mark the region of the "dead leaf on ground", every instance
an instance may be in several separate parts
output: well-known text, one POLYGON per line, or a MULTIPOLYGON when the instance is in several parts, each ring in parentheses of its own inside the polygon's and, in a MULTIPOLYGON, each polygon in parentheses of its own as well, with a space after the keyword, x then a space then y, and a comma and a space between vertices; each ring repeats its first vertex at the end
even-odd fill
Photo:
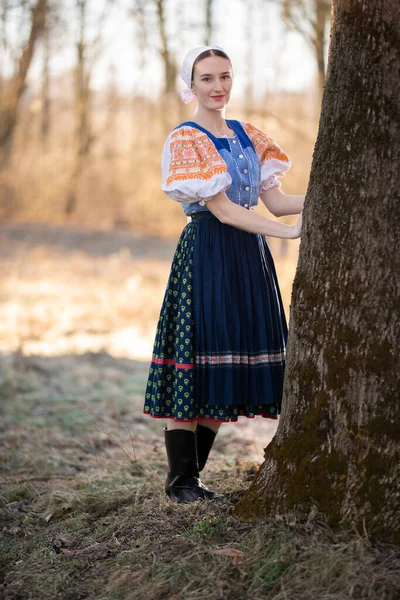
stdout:
POLYGON ((71 506, 67 505, 64 505, 60 507, 47 514, 44 518, 44 519, 47 523, 51 520, 57 519, 62 517, 69 513, 71 510, 71 506))
POLYGON ((242 575, 245 575, 245 572, 238 562, 242 562, 245 558, 245 554, 241 551, 234 548, 228 548, 223 548, 209 551, 213 554, 216 555, 232 557, 232 563, 238 570, 242 575))
POLYGON ((236 566, 239 561, 239 560, 243 560, 245 558, 245 554, 241 551, 234 548, 224 548, 220 549, 212 550, 210 552, 215 555, 226 556, 231 556, 233 560, 233 564, 236 566))

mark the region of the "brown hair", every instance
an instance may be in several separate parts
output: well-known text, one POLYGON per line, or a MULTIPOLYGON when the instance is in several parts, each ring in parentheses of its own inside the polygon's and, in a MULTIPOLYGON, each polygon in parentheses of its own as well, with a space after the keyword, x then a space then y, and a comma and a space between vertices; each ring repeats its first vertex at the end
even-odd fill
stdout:
POLYGON ((203 52, 197 57, 193 64, 191 76, 191 83, 193 83, 193 77, 195 65, 202 60, 208 57, 213 56, 218 56, 226 59, 230 61, 231 63, 230 59, 225 52, 222 51, 217 49, 211 49, 203 52))

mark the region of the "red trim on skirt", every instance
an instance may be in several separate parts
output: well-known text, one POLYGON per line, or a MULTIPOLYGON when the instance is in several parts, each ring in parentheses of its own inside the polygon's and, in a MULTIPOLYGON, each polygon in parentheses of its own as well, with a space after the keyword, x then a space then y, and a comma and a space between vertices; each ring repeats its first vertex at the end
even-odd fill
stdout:
MULTIPOLYGON (((228 420, 230 421, 216 419, 207 417, 200 417, 193 419, 189 419, 185 420, 181 419, 176 419, 172 416, 157 416, 145 411, 142 413, 148 415, 155 419, 168 418, 173 418, 177 422, 193 422, 199 420, 208 420, 215 421, 223 423, 235 422, 237 421, 228 420)), ((247 415, 237 415, 237 417, 244 417, 252 419, 256 417, 256 416, 260 416, 264 418, 268 418, 273 420, 277 420, 277 417, 272 417, 266 414, 259 415, 255 415, 251 416, 247 415)))
POLYGON ((152 362, 159 364, 168 364, 173 365, 177 368, 186 369, 194 369, 194 364, 183 364, 177 363, 172 359, 168 359, 152 358, 152 362))

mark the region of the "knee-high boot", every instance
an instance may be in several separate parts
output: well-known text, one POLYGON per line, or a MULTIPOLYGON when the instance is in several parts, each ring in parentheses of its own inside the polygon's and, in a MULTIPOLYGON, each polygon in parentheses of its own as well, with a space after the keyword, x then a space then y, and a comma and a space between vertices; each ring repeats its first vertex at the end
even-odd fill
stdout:
POLYGON ((169 470, 165 485, 165 491, 171 500, 180 503, 194 502, 199 499, 211 499, 216 496, 201 483, 199 476, 199 472, 195 432, 183 429, 175 429, 169 430, 165 427, 164 429, 166 449, 169 467, 169 470))
POLYGON ((208 459, 209 454, 214 442, 217 433, 211 429, 198 423, 196 433, 196 438, 198 459, 199 471, 202 471, 208 459))

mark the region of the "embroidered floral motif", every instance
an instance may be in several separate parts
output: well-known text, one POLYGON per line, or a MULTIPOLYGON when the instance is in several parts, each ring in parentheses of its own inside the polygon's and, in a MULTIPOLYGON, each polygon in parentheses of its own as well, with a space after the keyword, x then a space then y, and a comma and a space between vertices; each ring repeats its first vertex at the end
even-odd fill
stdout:
POLYGON ((191 179, 211 180, 215 175, 227 172, 227 165, 208 136, 201 131, 194 128, 185 127, 181 127, 174 132, 171 136, 170 143, 170 148, 171 156, 169 174, 166 180, 166 186, 170 185, 175 182, 191 179))
POLYGON ((261 164, 271 159, 276 159, 284 162, 289 163, 289 158, 273 139, 249 123, 246 122, 245 129, 252 142, 257 153, 261 156, 260 163, 261 164))

